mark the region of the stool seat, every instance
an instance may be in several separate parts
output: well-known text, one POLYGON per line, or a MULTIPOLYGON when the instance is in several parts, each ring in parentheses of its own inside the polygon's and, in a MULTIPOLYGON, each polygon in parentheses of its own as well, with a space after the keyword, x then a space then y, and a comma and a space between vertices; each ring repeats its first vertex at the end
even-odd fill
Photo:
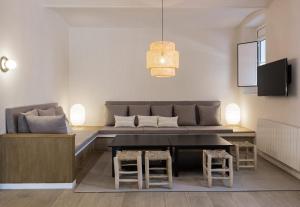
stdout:
POLYGON ((225 159, 229 159, 231 156, 230 154, 223 150, 206 150, 206 154, 209 156, 211 156, 211 158, 218 159, 222 159, 220 158, 224 159, 227 158, 225 159))
POLYGON ((120 160, 125 161, 136 160, 137 158, 137 157, 142 155, 141 151, 118 151, 116 155, 116 157, 120 160))
POLYGON ((145 156, 145 158, 148 158, 150 160, 166 160, 171 158, 169 151, 146 151, 145 156))
POLYGON ((247 141, 232 141, 234 142, 230 142, 234 145, 238 145, 240 147, 252 147, 255 145, 247 141))

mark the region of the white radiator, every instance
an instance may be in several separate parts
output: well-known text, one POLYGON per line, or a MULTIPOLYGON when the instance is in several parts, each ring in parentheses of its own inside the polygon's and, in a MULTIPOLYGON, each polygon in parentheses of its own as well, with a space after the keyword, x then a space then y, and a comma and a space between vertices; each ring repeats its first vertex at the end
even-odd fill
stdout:
POLYGON ((263 152, 299 172, 300 172, 300 128, 293 126, 273 121, 262 119, 258 120, 257 133, 257 146, 259 150, 263 152))

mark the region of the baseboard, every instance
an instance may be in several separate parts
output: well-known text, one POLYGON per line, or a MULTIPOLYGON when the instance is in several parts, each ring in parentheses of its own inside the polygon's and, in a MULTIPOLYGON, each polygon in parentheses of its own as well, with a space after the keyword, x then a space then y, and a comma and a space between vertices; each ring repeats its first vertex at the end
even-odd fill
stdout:
POLYGON ((74 188, 76 184, 76 179, 74 182, 70 183, 1 183, 0 186, 0 190, 5 190, 22 189, 72 189, 74 188))
POLYGON ((279 161, 269 155, 268 155, 265 153, 259 150, 258 149, 258 154, 263 158, 268 161, 280 168, 286 172, 300 180, 300 172, 295 170, 296 169, 294 169, 279 161))

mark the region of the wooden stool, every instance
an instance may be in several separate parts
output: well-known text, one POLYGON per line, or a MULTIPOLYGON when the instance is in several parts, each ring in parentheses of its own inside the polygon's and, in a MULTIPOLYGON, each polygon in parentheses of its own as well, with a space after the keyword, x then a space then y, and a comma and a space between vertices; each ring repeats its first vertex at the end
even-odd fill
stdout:
POLYGON ((155 186, 168 185, 169 188, 172 188, 173 184, 172 175, 172 159, 169 151, 146 151, 145 154, 145 176, 146 188, 148 188, 151 186, 155 186), (166 167, 150 167, 150 161, 166 161, 166 167), (156 170, 163 171, 167 172, 164 174, 150 174, 150 171, 154 171, 156 170), (151 177, 152 178, 157 179, 166 179, 169 181, 167 182, 159 181, 154 182, 150 182, 151 177))
POLYGON ((231 142, 235 147, 235 158, 237 172, 240 168, 252 168, 256 169, 257 165, 257 150, 256 145, 253 144, 247 141, 243 141, 245 142, 231 142), (242 159, 241 156, 242 154, 243 156, 241 149, 245 149, 245 153, 243 157, 242 159), (253 152, 252 154, 253 155, 249 157, 250 153, 249 154, 249 150, 253 152))
POLYGON ((229 180, 229 186, 232 187, 233 183, 233 159, 231 155, 224 150, 203 150, 203 176, 208 178, 208 187, 212 187, 212 180, 215 179, 229 180), (215 164, 212 163, 213 159, 221 160, 222 161, 221 168, 213 168, 211 167, 215 164), (213 173, 222 173, 222 176, 214 176, 213 178, 213 173), (226 162, 228 162, 229 166, 229 167, 226 166, 226 162))
POLYGON ((140 151, 118 151, 115 157, 114 158, 115 181, 115 188, 119 190, 119 183, 122 182, 137 182, 139 187, 137 188, 142 189, 143 182, 142 171, 142 152, 140 151), (134 171, 126 171, 122 170, 123 165, 124 166, 136 166, 138 170, 134 171), (120 178, 121 175, 134 175, 137 174, 137 178, 124 178, 120 178), (122 164, 122 161, 136 161, 136 163, 130 164, 122 164))

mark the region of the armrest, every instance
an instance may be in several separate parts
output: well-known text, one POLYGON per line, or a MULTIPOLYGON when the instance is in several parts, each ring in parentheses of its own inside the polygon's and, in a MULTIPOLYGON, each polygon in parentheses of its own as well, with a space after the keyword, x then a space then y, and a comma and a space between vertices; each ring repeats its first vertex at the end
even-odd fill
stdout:
POLYGON ((75 135, 61 134, 20 134, 8 134, 0 135, 0 183, 72 183, 75 178, 75 135))
POLYGON ((75 138, 75 134, 41 134, 25 133, 17 133, 15 134, 6 134, 0 135, 0 138, 3 139, 22 138, 61 138, 75 138))

